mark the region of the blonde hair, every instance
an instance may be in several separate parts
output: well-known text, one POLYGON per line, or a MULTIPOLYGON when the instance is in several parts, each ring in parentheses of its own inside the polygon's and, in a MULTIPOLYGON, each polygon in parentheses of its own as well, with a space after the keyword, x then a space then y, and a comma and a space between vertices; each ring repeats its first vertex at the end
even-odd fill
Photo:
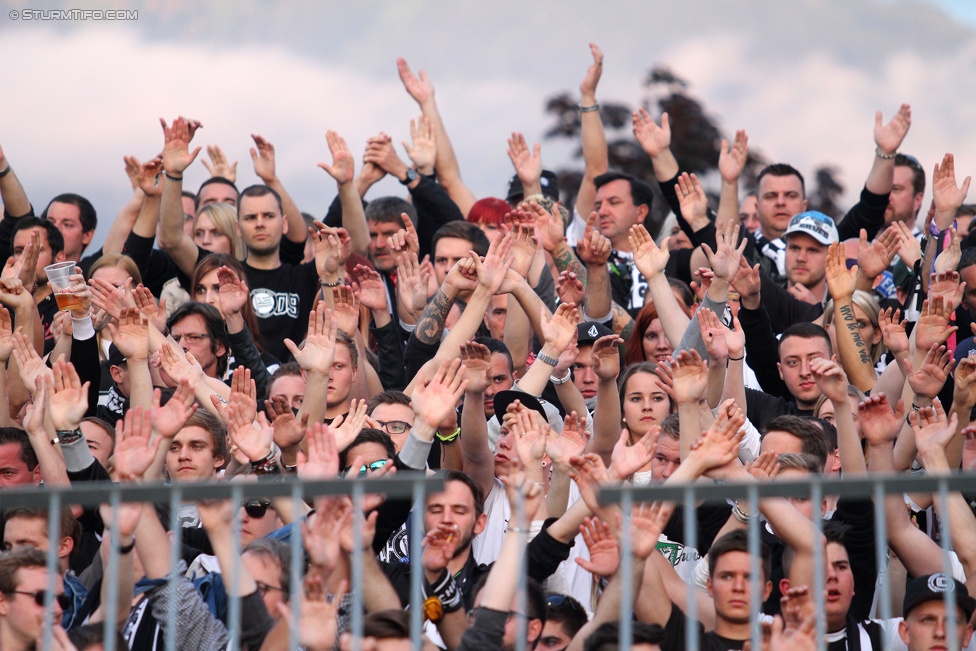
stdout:
POLYGON ((229 238, 231 242, 231 255, 239 260, 244 260, 246 256, 246 251, 238 229, 238 220, 236 210, 228 204, 222 203, 213 203, 202 207, 194 218, 192 227, 195 232, 200 215, 206 214, 213 223, 217 231, 229 238))
MULTIPOLYGON (((880 305, 873 295, 863 290, 855 290, 852 299, 852 304, 860 308, 865 314, 871 322, 875 329, 879 329, 880 305)), ((824 310, 822 325, 825 329, 829 326, 833 319, 834 311, 834 302, 832 298, 827 303, 824 310)), ((885 350, 883 339, 873 346, 870 352, 872 363, 877 364, 885 350)))
POLYGON ((88 274, 88 279, 93 278, 96 272, 102 268, 119 268, 126 272, 133 280, 133 286, 143 283, 142 282, 141 274, 135 261, 130 256, 119 254, 108 254, 100 257, 90 268, 88 274))

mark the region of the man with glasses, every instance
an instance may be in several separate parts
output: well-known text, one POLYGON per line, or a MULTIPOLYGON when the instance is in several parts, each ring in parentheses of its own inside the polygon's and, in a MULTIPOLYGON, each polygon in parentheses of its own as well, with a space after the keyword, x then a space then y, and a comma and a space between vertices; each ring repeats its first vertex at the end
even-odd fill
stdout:
POLYGON ((196 302, 187 302, 180 306, 168 319, 167 326, 170 336, 182 347, 185 352, 192 353, 203 369, 204 373, 209 377, 222 378, 227 370, 228 356, 230 348, 224 323, 217 309, 207 304, 196 302))
MULTIPOLYGON (((45 598, 49 580, 45 554, 38 549, 25 548, 0 557, 0 647, 5 651, 26 651, 34 649, 43 635, 44 611, 45 598)), ((55 576, 54 581, 55 598, 52 604, 52 619, 57 622, 62 614, 62 601, 67 601, 60 576, 55 576)))

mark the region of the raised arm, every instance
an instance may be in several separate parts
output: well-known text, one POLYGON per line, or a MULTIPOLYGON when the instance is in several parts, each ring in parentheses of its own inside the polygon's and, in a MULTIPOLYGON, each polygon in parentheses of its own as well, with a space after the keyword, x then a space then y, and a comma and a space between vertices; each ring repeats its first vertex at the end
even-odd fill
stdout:
MULTIPOLYGON (((326 138, 333 160, 331 166, 321 161, 318 165, 336 180, 340 202, 342 209, 342 225, 349 233, 354 251, 364 253, 369 247, 369 233, 365 218, 362 201, 354 185, 354 160, 344 139, 339 136, 335 131, 329 130, 326 134, 326 138)), ((304 231, 304 222, 300 228, 304 231)))
POLYGON ((603 70, 604 55, 596 44, 589 43, 593 61, 580 85, 580 122, 581 144, 584 161, 584 173, 576 199, 576 212, 580 215, 587 215, 593 211, 596 193, 594 179, 609 170, 609 161, 606 137, 596 96, 597 87, 603 70))
POLYGON ((612 293, 609 273, 607 263, 612 249, 610 240, 601 234, 597 226, 598 213, 592 212, 588 217, 582 238, 577 243, 577 253, 587 268, 587 282, 585 294, 584 320, 605 322, 611 314, 612 293))
POLYGON ((466 217, 476 200, 475 196, 462 181, 457 159, 434 97, 434 86, 422 69, 415 76, 405 60, 401 58, 397 60, 398 72, 406 90, 418 104, 431 126, 436 144, 436 169, 439 182, 466 217))
POLYGON ((834 301, 834 319, 839 357, 852 383, 864 392, 870 392, 877 378, 867 344, 861 337, 853 307, 852 299, 855 288, 857 268, 847 269, 841 245, 835 243, 830 245, 825 263, 826 277, 829 291, 834 301))
POLYGON ((168 127, 164 119, 160 120, 164 132, 163 167, 166 175, 163 181, 160 207, 159 246, 170 254, 179 268, 188 275, 192 275, 198 260, 199 253, 196 245, 183 229, 184 215, 182 204, 183 172, 195 160, 201 149, 199 146, 191 152, 188 148, 196 129, 200 127, 199 123, 179 117, 168 127))
POLYGON ((884 124, 881 111, 877 112, 875 118, 874 137, 876 144, 876 153, 865 186, 873 194, 886 195, 891 191, 894 171, 894 157, 911 125, 911 110, 909 104, 902 104, 899 110, 892 118, 888 124, 884 124))
MULTIPOLYGON (((12 168, 9 159, 6 158, 2 148, 0 148, 0 200, 3 204, 5 213, 15 218, 27 215, 31 212, 32 208, 25 191, 16 174, 12 168)), ((9 252, 3 252, 4 258, 9 252)))
MULTIPOLYGON (((835 410, 835 417, 841 466, 845 476, 867 473, 867 469, 847 394, 848 381, 843 369, 838 363, 822 357, 810 361, 810 367, 816 382, 821 391, 831 402, 835 410)), ((890 410, 885 402, 885 407, 890 415, 890 410)))
POLYGON ((725 139, 721 144, 718 165, 721 178, 721 187, 719 203, 716 219, 716 228, 719 229, 729 222, 739 220, 738 215, 739 202, 738 197, 738 182, 748 158, 748 137, 745 130, 738 130, 731 148, 725 139))
POLYGON ((304 344, 301 349, 287 338, 285 342, 296 361, 306 373, 306 385, 305 398, 298 415, 300 420, 307 417, 309 423, 319 423, 324 419, 326 411, 326 400, 330 373, 334 361, 338 324, 331 311, 321 302, 309 315, 309 327, 304 344))
POLYGON ((463 434, 460 438, 462 453, 462 470, 471 476, 482 489, 484 495, 488 495, 494 483, 494 463, 488 440, 488 432, 484 409, 485 392, 490 384, 490 351, 483 345, 468 341, 461 349, 461 357, 466 368, 465 377, 467 381, 464 394, 464 402, 461 417, 461 429, 463 434))
POLYGON ((279 194, 287 228, 285 235, 290 241, 297 243, 304 243, 307 235, 304 219, 299 209, 283 185, 276 173, 275 150, 273 144, 256 134, 250 134, 256 146, 249 149, 254 166, 255 174, 269 187, 279 194))

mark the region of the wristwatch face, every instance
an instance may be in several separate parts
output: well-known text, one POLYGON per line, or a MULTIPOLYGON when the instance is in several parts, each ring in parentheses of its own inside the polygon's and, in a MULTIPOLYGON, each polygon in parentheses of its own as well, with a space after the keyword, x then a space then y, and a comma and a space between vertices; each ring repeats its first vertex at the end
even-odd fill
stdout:
POLYGON ((400 183, 407 185, 411 183, 417 179, 417 172, 412 169, 408 169, 406 173, 406 178, 400 183))

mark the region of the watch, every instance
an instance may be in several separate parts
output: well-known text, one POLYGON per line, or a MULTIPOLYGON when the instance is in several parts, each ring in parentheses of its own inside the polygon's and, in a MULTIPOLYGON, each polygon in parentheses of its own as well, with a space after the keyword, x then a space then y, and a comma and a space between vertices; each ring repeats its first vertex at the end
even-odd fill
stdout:
POLYGON ((408 185, 413 182, 419 177, 416 171, 412 169, 407 169, 405 179, 399 181, 403 185, 408 185))

